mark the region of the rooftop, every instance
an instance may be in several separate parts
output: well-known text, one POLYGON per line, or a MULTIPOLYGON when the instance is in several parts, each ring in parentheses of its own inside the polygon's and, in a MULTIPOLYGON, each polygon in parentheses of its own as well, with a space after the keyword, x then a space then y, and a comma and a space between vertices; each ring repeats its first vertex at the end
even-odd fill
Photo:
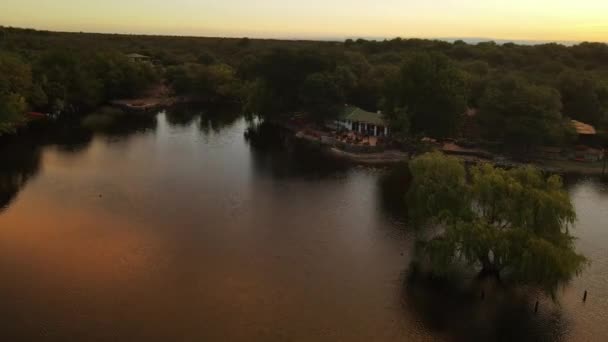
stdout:
POLYGON ((596 131, 594 127, 593 126, 576 120, 571 121, 576 130, 579 135, 595 135, 596 131))
POLYGON ((370 112, 364 110, 358 107, 352 106, 347 105, 344 110, 341 119, 355 122, 359 122, 371 124, 379 126, 386 126, 386 123, 384 119, 382 114, 378 113, 370 112))
POLYGON ((138 59, 148 59, 151 57, 135 53, 125 55, 129 58, 138 59))

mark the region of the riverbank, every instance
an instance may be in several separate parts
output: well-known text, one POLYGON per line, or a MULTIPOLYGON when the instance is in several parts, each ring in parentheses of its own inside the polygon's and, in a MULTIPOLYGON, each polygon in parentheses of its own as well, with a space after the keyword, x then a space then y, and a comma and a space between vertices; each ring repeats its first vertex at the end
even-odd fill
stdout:
POLYGON ((160 108, 174 105, 178 103, 182 103, 179 98, 175 97, 168 97, 164 98, 146 98, 128 99, 114 100, 109 102, 113 106, 126 111, 137 111, 141 112, 154 111, 161 109, 160 108))
POLYGON ((20 130, 25 129, 30 125, 39 122, 43 122, 49 120, 53 118, 51 115, 47 114, 30 112, 23 116, 13 121, 0 123, 0 137, 13 135, 18 134, 20 130))
POLYGON ((110 105, 112 106, 128 112, 143 112, 156 111, 168 107, 179 104, 194 102, 193 98, 182 96, 175 96, 169 87, 163 84, 160 84, 151 88, 140 97, 128 99, 117 99, 110 101, 110 105))
MULTIPOLYGON (((349 146, 342 144, 337 144, 335 139, 326 132, 306 126, 301 126, 288 122, 278 122, 277 124, 291 132, 296 139, 302 140, 319 146, 332 156, 357 164, 372 165, 388 165, 406 162, 411 158, 412 153, 396 149, 386 149, 382 147, 371 147, 361 148, 357 146, 349 146)), ((445 148, 438 145, 432 148, 460 159, 468 164, 491 163, 498 166, 507 168, 532 165, 548 173, 593 176, 604 176, 606 171, 603 162, 585 162, 564 160, 560 161, 541 159, 535 159, 525 162, 521 162, 494 155, 485 151, 473 153, 471 149, 461 149, 465 152, 461 153, 453 148, 445 148)))
POLYGON ((327 150, 329 154, 334 156, 337 158, 345 159, 358 164, 377 165, 385 165, 406 162, 410 159, 410 155, 408 153, 396 150, 392 150, 376 153, 356 153, 344 151, 335 147, 332 147, 327 150))
POLYGON ((540 162, 533 162, 532 164, 555 169, 559 170, 558 174, 559 173, 568 174, 573 174, 591 176, 604 176, 608 174, 608 168, 605 169, 603 162, 586 163, 574 161, 559 161, 547 160, 540 162))

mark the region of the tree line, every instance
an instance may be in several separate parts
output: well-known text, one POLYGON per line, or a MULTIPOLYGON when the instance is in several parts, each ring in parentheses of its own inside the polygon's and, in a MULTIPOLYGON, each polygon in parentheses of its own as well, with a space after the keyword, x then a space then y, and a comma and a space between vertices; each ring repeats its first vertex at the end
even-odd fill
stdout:
POLYGON ((555 44, 529 45, 455 42, 400 38, 382 41, 350 40, 342 42, 286 41, 277 40, 147 36, 61 33, 0 27, 0 125, 19 120, 25 110, 69 112, 83 112, 113 98, 135 96, 146 88, 164 79, 176 94, 189 96, 207 102, 240 104, 244 112, 277 119, 297 111, 309 112, 314 120, 323 121, 337 116, 346 103, 371 111, 383 110, 397 135, 401 137, 430 136, 440 138, 463 137, 467 120, 472 121, 480 133, 478 139, 497 142, 514 149, 526 149, 538 145, 560 145, 572 143, 574 135, 569 119, 576 119, 603 129, 608 123, 608 45, 599 43, 583 43, 571 46, 555 44), (124 56, 134 52, 150 56, 156 63, 135 63, 124 56), (472 120, 463 114, 468 112, 477 113, 472 120))

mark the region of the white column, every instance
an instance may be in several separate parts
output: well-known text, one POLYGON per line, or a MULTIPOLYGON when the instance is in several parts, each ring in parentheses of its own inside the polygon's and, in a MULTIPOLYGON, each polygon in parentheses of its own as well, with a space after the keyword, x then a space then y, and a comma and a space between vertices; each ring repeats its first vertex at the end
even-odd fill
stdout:
POLYGON ((374 136, 378 136, 378 127, 376 124, 374 127, 374 136))

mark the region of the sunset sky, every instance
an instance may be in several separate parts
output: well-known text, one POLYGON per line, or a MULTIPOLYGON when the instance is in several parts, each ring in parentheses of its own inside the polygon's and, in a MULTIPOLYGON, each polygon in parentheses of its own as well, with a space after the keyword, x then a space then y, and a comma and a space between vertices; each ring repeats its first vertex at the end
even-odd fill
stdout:
POLYGON ((339 39, 353 37, 404 37, 443 38, 458 37, 530 40, 608 41, 608 0, 435 0, 431 1, 395 0, 309 0, 303 1, 283 0, 113 0, 1 0, 0 25, 68 31, 224 36, 244 36, 255 37, 339 39))

